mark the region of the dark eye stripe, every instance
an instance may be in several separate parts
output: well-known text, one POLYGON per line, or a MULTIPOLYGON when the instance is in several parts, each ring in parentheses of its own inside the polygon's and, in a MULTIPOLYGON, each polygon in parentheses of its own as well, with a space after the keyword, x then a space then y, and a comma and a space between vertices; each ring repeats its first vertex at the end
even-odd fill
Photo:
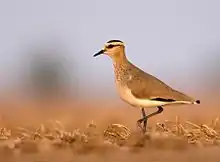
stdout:
POLYGON ((108 48, 113 48, 115 46, 111 44, 106 47, 108 48))

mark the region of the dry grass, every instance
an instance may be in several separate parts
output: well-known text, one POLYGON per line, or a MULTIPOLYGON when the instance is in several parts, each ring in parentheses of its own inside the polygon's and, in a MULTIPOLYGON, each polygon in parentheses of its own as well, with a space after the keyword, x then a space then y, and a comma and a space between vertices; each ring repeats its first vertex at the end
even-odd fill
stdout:
MULTIPOLYGON (((200 147, 213 146, 220 146, 220 129, 219 118, 214 119, 210 124, 196 124, 189 121, 185 121, 182 124, 177 116, 175 121, 166 121, 158 123, 153 127, 149 127, 147 135, 143 136, 140 132, 133 132, 127 127, 121 124, 111 124, 102 132, 97 128, 98 126, 92 121, 87 125, 85 130, 83 131, 77 128, 73 130, 67 130, 63 124, 59 121, 49 121, 44 124, 40 124, 39 127, 30 129, 19 127, 14 128, 14 131, 7 128, 0 128, 0 133, 1 147, 11 150, 13 152, 14 149, 22 151, 29 151, 26 145, 32 145, 29 147, 33 147, 35 151, 45 151, 44 149, 66 148, 70 148, 74 151, 79 152, 84 151, 85 153, 90 151, 94 151, 95 147, 114 147, 121 148, 119 147, 127 148, 127 150, 131 150, 134 147, 151 147, 150 145, 146 146, 146 140, 148 143, 153 141, 153 145, 158 146, 163 144, 158 144, 154 143, 163 141, 166 142, 172 139, 174 140, 178 140, 184 145, 188 144, 200 147), (132 138, 135 134, 137 139, 132 138), (133 142, 131 146, 131 141, 133 142)), ((180 143, 176 142, 174 143, 178 145, 180 143)))
POLYGON ((181 161, 208 161, 204 159, 207 158, 211 161, 219 161, 220 159, 218 154, 220 146, 220 126, 219 117, 212 120, 206 115, 206 120, 203 116, 199 120, 182 115, 181 118, 166 113, 168 110, 163 114, 151 119, 149 125, 147 134, 143 136, 137 128, 135 122, 140 114, 139 109, 122 109, 114 108, 104 110, 99 107, 97 108, 86 106, 80 109, 70 109, 66 108, 60 109, 53 109, 41 110, 32 108, 22 109, 16 109, 1 110, 2 117, 0 120, 0 157, 1 161, 21 162, 28 161, 48 161, 55 162, 62 161, 66 162, 77 161, 125 161, 129 162, 145 160, 146 161, 181 161), (123 115, 126 110, 126 119, 123 115))

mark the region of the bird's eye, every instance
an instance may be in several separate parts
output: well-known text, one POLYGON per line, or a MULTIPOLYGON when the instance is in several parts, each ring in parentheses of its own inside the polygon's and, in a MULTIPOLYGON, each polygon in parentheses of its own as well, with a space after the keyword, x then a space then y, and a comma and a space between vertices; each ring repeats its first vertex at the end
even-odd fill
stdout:
POLYGON ((108 48, 113 48, 115 46, 111 44, 106 47, 108 48))

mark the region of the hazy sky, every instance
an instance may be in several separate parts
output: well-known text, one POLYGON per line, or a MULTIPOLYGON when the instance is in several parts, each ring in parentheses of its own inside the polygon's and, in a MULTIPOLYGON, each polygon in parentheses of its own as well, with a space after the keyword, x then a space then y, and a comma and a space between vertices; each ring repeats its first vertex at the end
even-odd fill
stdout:
POLYGON ((144 70, 153 74, 172 85, 182 89, 195 86, 201 81, 195 77, 199 67, 206 66, 200 62, 207 59, 213 55, 212 50, 219 51, 220 41, 220 21, 219 21, 220 9, 219 11, 220 1, 215 0, 153 0, 155 1, 145 0, 130 1, 122 0, 91 0, 30 0, 0 0, 0 68, 1 84, 8 83, 14 78, 14 74, 20 73, 19 68, 16 68, 23 53, 32 45, 49 41, 52 46, 58 46, 60 42, 62 46, 68 52, 68 58, 74 60, 77 64, 79 71, 79 80, 81 88, 85 82, 87 84, 83 87, 89 87, 88 93, 92 94, 97 86, 104 89, 109 86, 113 88, 113 73, 110 59, 106 57, 93 58, 92 55, 104 46, 102 45, 110 39, 121 39, 127 44, 126 51, 129 59, 144 70))

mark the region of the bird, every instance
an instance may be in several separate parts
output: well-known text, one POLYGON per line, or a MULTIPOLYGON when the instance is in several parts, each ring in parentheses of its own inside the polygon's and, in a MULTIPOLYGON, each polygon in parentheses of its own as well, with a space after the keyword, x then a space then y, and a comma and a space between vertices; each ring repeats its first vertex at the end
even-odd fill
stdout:
POLYGON ((127 57, 125 51, 125 44, 123 41, 115 39, 117 40, 110 40, 105 43, 103 48, 92 56, 96 57, 100 55, 106 55, 110 57, 113 64, 115 83, 117 91, 121 99, 132 106, 140 109, 142 116, 136 123, 143 133, 146 133, 147 129, 147 123, 149 118, 158 114, 162 113, 164 109, 167 105, 194 104, 196 105, 200 104, 200 100, 196 100, 193 98, 173 88, 167 84, 157 78, 151 74, 147 73, 137 66, 132 63, 127 57), (157 111, 147 115, 145 111, 146 108, 157 108, 157 111))

